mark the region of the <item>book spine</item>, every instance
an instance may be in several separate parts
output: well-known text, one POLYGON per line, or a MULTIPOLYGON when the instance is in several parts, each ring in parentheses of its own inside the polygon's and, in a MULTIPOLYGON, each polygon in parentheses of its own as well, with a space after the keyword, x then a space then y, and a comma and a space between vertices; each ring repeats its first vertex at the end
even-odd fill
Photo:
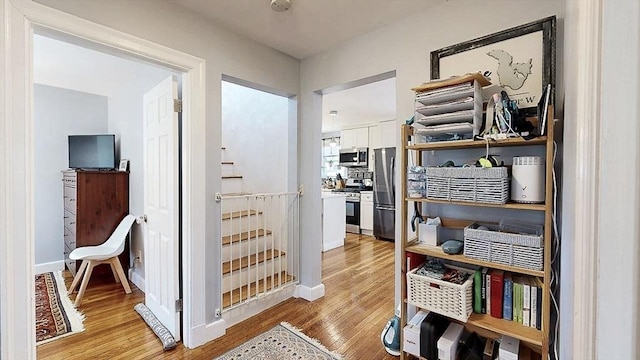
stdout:
POLYGON ((481 313, 485 314, 486 312, 486 273, 487 269, 485 267, 482 271, 481 278, 481 313))
POLYGON ((503 311, 503 318, 511 321, 513 318, 512 312, 513 306, 512 308, 513 296, 513 281, 509 278, 505 278, 504 283, 503 311))
POLYGON ((491 274, 491 292, 492 296, 491 303, 491 316, 498 318, 502 318, 503 302, 503 286, 504 276, 502 271, 497 271, 491 274))
POLYGON ((485 314, 490 314, 491 312, 491 274, 487 271, 486 278, 485 286, 486 290, 486 306, 485 310, 486 310, 485 314))
POLYGON ((523 315, 522 313, 523 321, 523 325, 526 326, 530 326, 530 286, 527 282, 527 281, 526 277, 524 280, 523 287, 523 315))
POLYGON ((530 327, 535 328, 537 328, 537 315, 538 311, 537 304, 537 287, 536 287, 532 285, 530 289, 530 298, 531 296, 530 303, 531 310, 530 313, 530 327))
POLYGON ((473 284, 474 288, 473 295, 474 295, 473 300, 473 311, 476 313, 482 313, 482 285, 481 287, 482 274, 480 268, 474 272, 474 277, 473 284))
POLYGON ((515 322, 522 323, 522 304, 521 297, 522 284, 519 283, 514 280, 514 300, 513 298, 514 320, 515 322))
POLYGON ((540 287, 537 287, 537 310, 538 308, 537 317, 537 324, 536 328, 541 331, 541 324, 542 304, 542 286, 538 286, 540 287))

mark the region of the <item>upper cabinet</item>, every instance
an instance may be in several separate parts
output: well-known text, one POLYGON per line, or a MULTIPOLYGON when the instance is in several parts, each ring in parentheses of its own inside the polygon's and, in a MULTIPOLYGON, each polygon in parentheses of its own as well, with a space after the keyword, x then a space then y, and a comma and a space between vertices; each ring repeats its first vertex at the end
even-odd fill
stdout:
POLYGON ((344 130, 341 133, 340 143, 341 149, 354 148, 369 148, 369 129, 366 127, 363 128, 360 128, 344 130))
POLYGON ((378 125, 380 132, 380 148, 396 147, 398 134, 397 130, 398 126, 395 120, 388 121, 382 122, 378 125))

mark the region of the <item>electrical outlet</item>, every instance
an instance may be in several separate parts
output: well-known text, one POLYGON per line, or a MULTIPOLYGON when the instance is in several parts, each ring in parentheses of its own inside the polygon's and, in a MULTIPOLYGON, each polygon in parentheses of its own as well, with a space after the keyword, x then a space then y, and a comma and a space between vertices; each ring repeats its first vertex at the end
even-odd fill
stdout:
POLYGON ((218 309, 215 309, 215 316, 217 317, 221 317, 221 311, 218 307, 218 309))
POLYGON ((135 256, 134 260, 140 262, 138 263, 142 263, 143 262, 142 257, 142 251, 140 250, 135 250, 134 252, 134 256, 135 256))

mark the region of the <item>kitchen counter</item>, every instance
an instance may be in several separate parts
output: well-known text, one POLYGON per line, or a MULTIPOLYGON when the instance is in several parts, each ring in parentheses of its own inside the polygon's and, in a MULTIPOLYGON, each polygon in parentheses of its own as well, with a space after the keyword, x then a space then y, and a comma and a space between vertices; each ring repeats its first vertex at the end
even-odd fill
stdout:
POLYGON ((333 193, 323 190, 322 195, 322 201, 323 205, 322 210, 322 252, 327 251, 344 245, 344 241, 346 233, 346 206, 345 201, 346 195, 343 193, 333 193))

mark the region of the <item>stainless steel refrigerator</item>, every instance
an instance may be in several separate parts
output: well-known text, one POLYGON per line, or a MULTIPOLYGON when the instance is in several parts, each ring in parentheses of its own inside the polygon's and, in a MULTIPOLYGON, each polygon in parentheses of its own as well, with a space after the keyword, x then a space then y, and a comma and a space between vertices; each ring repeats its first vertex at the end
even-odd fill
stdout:
POLYGON ((374 149, 375 168, 374 166, 374 182, 373 186, 374 194, 374 227, 373 232, 375 237, 393 241, 395 238, 395 180, 394 176, 396 163, 396 153, 395 148, 374 149))

